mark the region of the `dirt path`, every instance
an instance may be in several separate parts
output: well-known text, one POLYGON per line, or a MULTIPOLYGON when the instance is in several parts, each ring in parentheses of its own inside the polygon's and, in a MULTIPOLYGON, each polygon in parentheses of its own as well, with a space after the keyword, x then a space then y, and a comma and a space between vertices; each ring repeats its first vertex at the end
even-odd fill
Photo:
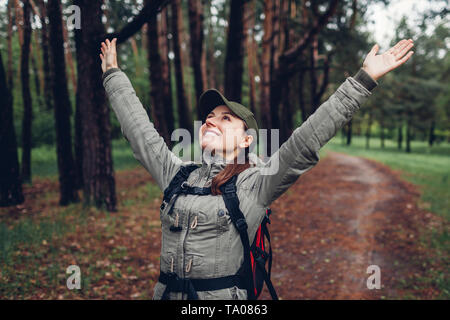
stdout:
MULTIPOLYGON (((441 223, 432 214, 419 210, 415 204, 419 195, 413 186, 401 180, 395 172, 377 162, 338 153, 330 153, 328 157, 320 161, 318 165, 299 179, 292 188, 272 205, 274 211, 271 228, 275 247, 274 256, 273 279, 280 296, 284 299, 364 299, 401 298, 409 288, 399 288, 398 282, 402 279, 419 278, 426 272, 422 262, 425 261, 425 253, 419 242, 421 228, 441 223), (379 266, 381 273, 381 289, 368 289, 366 284, 369 275, 366 268, 371 265, 379 266)), ((433 289, 419 293, 423 298, 432 297, 433 289)), ((264 292, 262 298, 269 298, 268 293, 264 292)))

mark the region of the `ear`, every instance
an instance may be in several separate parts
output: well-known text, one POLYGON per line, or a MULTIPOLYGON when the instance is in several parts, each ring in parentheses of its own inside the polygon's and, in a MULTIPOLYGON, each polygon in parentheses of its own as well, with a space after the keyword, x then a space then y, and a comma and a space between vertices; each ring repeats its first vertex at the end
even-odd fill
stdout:
POLYGON ((253 141, 253 136, 251 135, 246 135, 242 141, 239 145, 240 148, 244 149, 250 146, 253 141))

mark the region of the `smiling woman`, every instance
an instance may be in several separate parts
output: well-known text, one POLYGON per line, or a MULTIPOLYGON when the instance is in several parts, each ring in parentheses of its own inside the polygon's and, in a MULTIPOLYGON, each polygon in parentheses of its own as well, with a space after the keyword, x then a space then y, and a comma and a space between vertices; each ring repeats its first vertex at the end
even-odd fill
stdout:
POLYGON ((378 48, 376 44, 367 55, 362 68, 352 77, 348 77, 333 94, 304 122, 266 163, 250 152, 258 127, 252 112, 240 103, 227 100, 217 89, 209 89, 200 96, 198 107, 204 124, 200 128, 199 140, 204 152, 200 166, 184 162, 173 154, 150 121, 127 76, 117 67, 115 39, 111 42, 107 39, 101 46, 103 84, 112 107, 121 125, 123 134, 130 143, 135 156, 153 177, 164 192, 164 200, 160 211, 162 230, 160 276, 154 290, 154 299, 255 299, 261 291, 262 285, 256 279, 258 274, 262 275, 273 298, 277 297, 264 266, 269 256, 265 251, 263 238, 267 231, 261 231, 268 214, 268 206, 291 186, 304 173, 316 165, 319 160, 319 151, 352 117, 370 95, 380 77, 404 63, 411 57, 412 40, 402 40, 383 54, 377 56, 378 48), (266 169, 275 163, 277 170, 267 173, 266 169), (238 162, 240 154, 244 159, 243 163, 238 162), (261 246, 249 245, 256 242, 261 246))

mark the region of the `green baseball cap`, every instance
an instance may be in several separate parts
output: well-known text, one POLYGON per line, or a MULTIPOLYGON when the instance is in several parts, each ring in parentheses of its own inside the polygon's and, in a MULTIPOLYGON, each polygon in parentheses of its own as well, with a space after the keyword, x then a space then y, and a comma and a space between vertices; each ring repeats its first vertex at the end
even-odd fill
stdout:
POLYGON ((246 123, 248 129, 253 129, 258 133, 258 126, 254 115, 248 108, 237 102, 230 101, 223 96, 217 89, 211 88, 202 93, 199 99, 199 105, 200 115, 203 120, 205 120, 208 114, 216 107, 220 105, 225 105, 238 117, 246 123))

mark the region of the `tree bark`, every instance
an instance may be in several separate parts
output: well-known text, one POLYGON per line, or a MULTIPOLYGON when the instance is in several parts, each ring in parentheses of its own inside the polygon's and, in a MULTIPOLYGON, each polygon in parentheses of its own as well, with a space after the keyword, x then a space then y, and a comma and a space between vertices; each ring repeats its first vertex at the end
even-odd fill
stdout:
MULTIPOLYGON (((198 102, 200 97, 204 90, 204 81, 203 77, 204 73, 202 61, 203 53, 203 9, 202 0, 189 0, 188 3, 189 21, 191 52, 191 64, 193 69, 196 98, 196 102, 198 102)), ((197 107, 197 118, 200 119, 200 112, 197 107)))
POLYGON ((183 61, 181 49, 181 33, 182 21, 181 0, 174 0, 171 6, 172 12, 171 22, 172 22, 173 47, 174 55, 175 74, 176 84, 176 90, 178 113, 180 127, 189 131, 192 137, 193 135, 193 126, 191 112, 187 101, 185 88, 184 86, 183 65, 183 61))
POLYGON ((169 133, 169 138, 170 146, 172 146, 171 135, 175 128, 173 106, 172 91, 171 76, 172 78, 171 65, 168 57, 169 51, 169 40, 167 36, 169 32, 168 27, 168 20, 169 22, 168 14, 169 10, 166 6, 161 12, 160 30, 159 39, 159 44, 161 61, 162 75, 162 79, 163 85, 162 85, 164 113, 167 129, 169 133))
POLYGON ((171 144, 170 135, 164 114, 164 107, 163 90, 164 84, 162 74, 162 61, 160 56, 157 17, 151 17, 147 26, 148 54, 149 68, 151 92, 151 109, 153 121, 156 129, 163 138, 169 147, 171 144))
POLYGON ((429 133, 429 137, 428 142, 430 147, 432 147, 434 143, 435 139, 435 132, 434 134, 435 126, 435 120, 432 120, 430 126, 429 133))
POLYGON ((402 148, 403 136, 403 125, 401 122, 398 128, 397 145, 399 150, 403 149, 402 148))
POLYGON ((351 145, 352 135, 352 125, 353 120, 354 119, 350 120, 346 126, 347 127, 346 136, 346 145, 349 146, 351 145))
POLYGON ((101 18, 102 17, 101 0, 76 0, 74 4, 79 6, 83 15, 81 22, 81 29, 75 29, 75 34, 77 54, 77 72, 78 76, 77 105, 79 119, 81 126, 83 193, 83 200, 85 205, 94 205, 99 208, 105 207, 109 211, 116 211, 116 200, 115 181, 113 169, 111 149, 111 129, 109 111, 106 101, 105 91, 101 80, 102 74, 99 59, 100 42, 96 42, 100 35, 105 35, 105 30, 101 18))
POLYGON ((9 89, 12 92, 14 84, 13 77, 13 66, 12 59, 13 61, 12 42, 13 22, 13 18, 14 0, 9 0, 8 3, 7 11, 8 17, 8 30, 7 37, 8 53, 7 82, 9 89))
POLYGON ((217 76, 214 53, 214 38, 213 40, 214 29, 212 25, 211 10, 212 3, 208 2, 209 21, 208 30, 208 37, 206 50, 207 72, 207 88, 217 88, 217 76))
POLYGON ((20 176, 17 145, 13 117, 12 94, 8 85, 0 50, 0 93, 2 97, 0 100, 0 114, 2 115, 0 118, 0 147, 3 153, 2 160, 0 163, 0 207, 11 206, 23 203, 24 201, 20 176))
POLYGON ((228 27, 227 44, 225 62, 225 97, 230 100, 240 102, 242 97, 242 85, 243 65, 244 43, 243 20, 244 2, 239 0, 231 0, 230 9, 230 13, 228 23, 228 27))
POLYGON ((48 15, 50 24, 51 61, 54 72, 53 86, 54 106, 58 166, 60 191, 60 206, 79 201, 76 185, 76 170, 72 148, 72 139, 70 115, 72 110, 68 91, 64 47, 63 25, 61 5, 59 0, 48 0, 48 15))
POLYGON ((42 27, 41 30, 41 41, 43 57, 44 82, 44 99, 46 104, 47 110, 51 110, 53 104, 52 89, 52 85, 51 81, 52 81, 51 71, 49 59, 49 46, 48 33, 46 19, 47 15, 46 11, 46 7, 43 0, 39 0, 38 3, 40 14, 40 19, 42 27))
POLYGON ((32 112, 32 101, 29 83, 29 61, 31 37, 31 13, 29 0, 23 0, 23 41, 21 49, 21 72, 22 94, 23 104, 24 110, 22 126, 22 180, 31 183, 31 150, 32 146, 31 144, 32 112))
POLYGON ((257 101, 256 96, 256 85, 255 78, 256 74, 255 65, 257 61, 256 50, 257 50, 256 43, 254 36, 255 18, 255 0, 250 0, 252 1, 247 2, 245 6, 244 30, 246 37, 246 46, 245 44, 247 55, 248 81, 249 81, 249 99, 250 109, 255 115, 258 119, 257 113, 256 106, 257 101))

